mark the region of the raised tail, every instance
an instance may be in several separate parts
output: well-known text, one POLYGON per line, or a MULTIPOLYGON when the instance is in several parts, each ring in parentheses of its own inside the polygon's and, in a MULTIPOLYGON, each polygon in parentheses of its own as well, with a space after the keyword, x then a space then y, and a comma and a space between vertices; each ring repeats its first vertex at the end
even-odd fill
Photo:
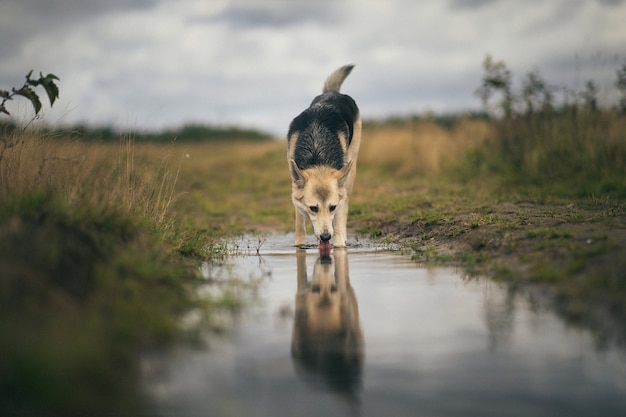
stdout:
POLYGON ((335 92, 339 92, 342 84, 346 78, 351 72, 355 65, 345 65, 334 71, 326 80, 323 87, 323 93, 334 91, 335 92))

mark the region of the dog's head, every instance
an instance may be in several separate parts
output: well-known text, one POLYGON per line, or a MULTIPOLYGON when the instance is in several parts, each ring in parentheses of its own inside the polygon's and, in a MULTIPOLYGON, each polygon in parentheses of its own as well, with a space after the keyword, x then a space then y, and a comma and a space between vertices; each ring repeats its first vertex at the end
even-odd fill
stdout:
POLYGON ((330 240, 334 234, 333 223, 336 212, 345 202, 348 196, 345 185, 353 165, 353 160, 346 163, 343 168, 339 170, 325 166, 319 166, 303 170, 300 169, 292 158, 289 162, 292 179, 292 200, 297 209, 308 216, 313 226, 315 236, 320 240, 325 242, 330 240))

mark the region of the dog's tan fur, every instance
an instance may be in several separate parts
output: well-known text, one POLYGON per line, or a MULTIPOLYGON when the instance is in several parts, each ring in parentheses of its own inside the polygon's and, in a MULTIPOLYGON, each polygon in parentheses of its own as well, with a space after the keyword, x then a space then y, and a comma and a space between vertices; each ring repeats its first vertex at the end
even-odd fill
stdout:
MULTIPOLYGON (((347 236, 347 223, 350 194, 353 188, 356 175, 358 153, 360 148, 362 125, 359 113, 352 127, 352 137, 350 141, 343 132, 338 133, 339 140, 343 151, 344 168, 338 169, 323 165, 301 170, 295 162, 294 151, 299 138, 298 130, 290 135, 287 156, 289 163, 292 180, 292 199, 295 209, 295 246, 303 246, 306 242, 306 218, 310 220, 313 226, 315 236, 319 239, 324 235, 332 237, 334 247, 345 247, 347 236)), ((324 86, 324 91, 338 91, 345 76, 338 78, 339 69, 329 76, 324 86)))

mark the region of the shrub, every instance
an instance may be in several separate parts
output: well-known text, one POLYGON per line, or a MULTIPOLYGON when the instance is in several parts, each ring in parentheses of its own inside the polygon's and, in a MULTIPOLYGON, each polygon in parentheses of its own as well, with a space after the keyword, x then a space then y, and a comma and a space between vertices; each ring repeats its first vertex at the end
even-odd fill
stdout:
MULTIPOLYGON (((586 81, 584 90, 573 93, 565 88, 551 85, 542 78, 537 70, 526 75, 519 91, 513 90, 511 73, 503 62, 495 62, 488 55, 483 64, 485 71, 481 86, 477 91, 491 117, 494 128, 485 145, 475 148, 466 156, 464 168, 474 173, 500 174, 506 183, 542 189, 549 193, 570 196, 580 196, 611 193, 620 196, 626 196, 626 115, 620 108, 601 108, 598 104, 598 88, 593 80, 586 81), (490 100, 499 93, 501 98, 495 112, 489 106, 490 100), (564 95, 560 106, 555 105, 555 93, 560 91, 564 95)), ((626 64, 617 72, 618 78, 616 85, 622 92, 626 93, 626 64)))

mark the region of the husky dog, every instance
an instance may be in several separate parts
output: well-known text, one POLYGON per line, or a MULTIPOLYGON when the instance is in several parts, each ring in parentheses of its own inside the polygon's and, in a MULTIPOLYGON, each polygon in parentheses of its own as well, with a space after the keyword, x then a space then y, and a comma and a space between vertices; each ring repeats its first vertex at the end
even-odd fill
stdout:
POLYGON ((352 98, 339 92, 343 82, 353 69, 354 65, 347 65, 338 69, 327 78, 321 94, 313 99, 312 104, 291 122, 288 133, 288 150, 287 154, 292 180, 292 200, 295 207, 295 246, 303 246, 306 241, 306 219, 309 218, 313 226, 315 236, 320 242, 320 249, 324 244, 329 249, 331 237, 336 248, 346 246, 348 208, 349 196, 353 186, 356 174, 358 152, 360 145, 362 125, 358 107, 352 98))

